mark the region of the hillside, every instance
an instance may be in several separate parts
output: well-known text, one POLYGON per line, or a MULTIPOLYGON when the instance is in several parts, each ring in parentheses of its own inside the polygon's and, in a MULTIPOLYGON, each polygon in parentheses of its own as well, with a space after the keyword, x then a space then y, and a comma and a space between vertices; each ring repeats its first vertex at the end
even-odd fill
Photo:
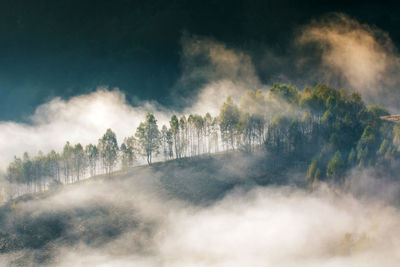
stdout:
MULTIPOLYGON (((365 106, 360 95, 320 84, 300 91, 295 86, 275 84, 266 95, 261 91, 246 91, 238 104, 229 96, 222 105, 218 116, 191 114, 187 117, 172 115, 168 126, 163 125, 160 130, 154 114, 147 112, 145 121, 140 123, 134 136, 127 136, 119 146, 115 132, 109 128, 96 144, 87 145, 66 143, 60 152, 53 150, 46 154, 40 151, 33 157, 26 152, 20 157, 16 156, 7 169, 8 193, 15 198, 0 209, 0 261, 12 266, 42 265, 83 266, 102 264, 113 266, 152 266, 233 265, 229 262, 242 250, 234 254, 236 241, 245 233, 251 235, 244 239, 241 248, 250 240, 258 247, 246 251, 246 257, 238 257, 246 265, 264 250, 264 243, 273 240, 283 240, 288 244, 281 244, 279 252, 292 245, 291 234, 282 239, 274 234, 288 231, 283 225, 293 225, 293 221, 299 222, 298 231, 304 240, 295 251, 301 251, 317 230, 315 248, 322 247, 327 251, 316 251, 315 257, 322 258, 329 254, 339 257, 351 252, 359 246, 371 249, 367 240, 381 240, 372 244, 374 249, 389 238, 385 221, 393 222, 396 230, 397 214, 384 210, 382 215, 371 215, 371 207, 382 206, 397 209, 400 199, 399 173, 400 145, 400 126, 381 118, 390 115, 385 108, 374 105, 365 106), (338 233, 325 230, 336 217, 341 220, 332 226, 338 233), (377 222, 382 232, 376 233, 372 226, 377 222), (133 166, 146 160, 148 166, 133 166)), ((271 254, 261 262, 266 262, 275 257, 271 254)), ((294 259, 290 254, 282 259, 294 259)), ((266 245, 276 247, 272 242, 266 245)))
MULTIPOLYGON (((275 245, 280 252, 293 243, 293 236, 284 234, 286 225, 296 222, 296 231, 305 236, 318 232, 314 239, 294 243, 294 247, 283 254, 268 254, 264 257, 258 256, 244 262, 254 262, 261 259, 265 262, 291 260, 289 253, 302 249, 306 243, 315 248, 322 246, 323 250, 314 252, 321 262, 326 262, 328 256, 346 259, 356 252, 370 255, 384 242, 395 242, 394 235, 387 236, 387 222, 394 226, 391 231, 396 230, 397 215, 389 208, 381 210, 373 216, 369 215, 371 207, 377 206, 371 197, 377 192, 380 202, 391 195, 398 199, 399 186, 383 179, 374 182, 363 173, 354 175, 351 186, 363 192, 360 203, 352 195, 327 188, 321 183, 312 193, 304 179, 308 166, 300 161, 263 153, 230 152, 156 163, 150 166, 140 166, 106 175, 101 175, 41 193, 25 195, 0 208, 0 266, 94 266, 102 264, 106 266, 174 266, 211 265, 219 262, 229 265, 234 258, 240 259, 263 251, 266 245, 275 245), (233 252, 228 247, 237 239, 254 240, 249 248, 240 244, 233 252), (257 236, 248 235, 249 227, 256 230, 257 236), (276 233, 283 239, 276 244, 276 233), (349 216, 356 221, 345 221, 349 216), (213 254, 220 249, 224 254, 213 254), (325 231, 333 227, 334 231, 325 231)), ((381 254, 372 254, 380 256, 374 260, 382 260, 381 254)))
POLYGON ((323 3, 320 9, 316 3, 272 1, 169 1, 94 1, 4 0, 4 16, 0 16, 1 47, 4 55, 0 59, 0 167, 0 267, 276 267, 395 267, 400 266, 400 83, 399 23, 396 6, 385 3, 323 3))
MULTIPOLYGON (((346 174, 354 168, 365 169, 374 167, 396 172, 398 159, 400 159, 400 127, 388 121, 389 110, 377 105, 365 105, 360 94, 342 89, 336 89, 324 84, 320 84, 300 90, 291 85, 274 84, 267 93, 261 90, 246 90, 239 101, 229 96, 220 108, 219 115, 213 116, 208 112, 202 114, 171 115, 168 125, 159 125, 156 116, 148 111, 144 121, 140 122, 134 135, 126 136, 119 145, 116 133, 109 127, 97 143, 83 144, 66 142, 61 151, 51 150, 47 154, 39 150, 36 156, 26 152, 19 156, 15 156, 6 169, 5 177, 9 185, 4 194, 12 197, 19 196, 27 192, 38 192, 43 191, 55 184, 68 184, 78 182, 84 178, 101 173, 109 174, 119 168, 128 169, 141 161, 146 161, 150 166, 153 160, 164 160, 189 158, 226 151, 242 151, 249 154, 258 153, 270 153, 285 160, 278 162, 283 169, 292 168, 292 162, 301 161, 300 165, 308 164, 309 168, 306 176, 308 184, 316 184, 320 181, 334 181, 341 185, 346 179, 346 174)), ((274 174, 268 170, 262 173, 274 174)))
MULTIPOLYGON (((150 231, 146 234, 152 235, 152 221, 145 221, 139 216, 135 215, 135 201, 142 201, 141 197, 146 193, 146 198, 161 198, 165 201, 187 203, 197 206, 205 206, 213 204, 235 188, 251 188, 257 184, 287 184, 295 172, 303 172, 299 176, 304 177, 305 168, 298 168, 284 169, 279 163, 282 159, 273 158, 266 164, 260 164, 267 156, 263 153, 250 155, 238 152, 203 156, 155 163, 151 166, 141 166, 132 168, 126 171, 120 171, 107 175, 99 175, 86 180, 41 193, 25 195, 0 208, 0 253, 14 253, 13 263, 23 266, 31 261, 38 263, 51 262, 55 256, 53 250, 62 246, 68 247, 83 243, 90 246, 99 247, 103 246, 126 231, 150 231), (125 207, 132 201, 132 207, 125 207)), ((137 240, 140 249, 143 241, 137 240)))

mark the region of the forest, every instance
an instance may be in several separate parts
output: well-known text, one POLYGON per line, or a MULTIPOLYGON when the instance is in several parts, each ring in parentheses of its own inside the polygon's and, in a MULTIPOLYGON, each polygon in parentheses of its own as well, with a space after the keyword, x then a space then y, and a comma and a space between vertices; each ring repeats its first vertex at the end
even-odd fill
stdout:
POLYGON ((218 153, 252 153, 263 151, 279 155, 286 165, 304 164, 307 170, 304 180, 312 189, 321 181, 345 186, 347 173, 354 168, 362 169, 372 167, 383 172, 396 172, 400 153, 400 126, 394 123, 380 118, 390 114, 386 109, 377 105, 365 105, 360 94, 343 89, 335 89, 324 83, 298 90, 294 85, 274 84, 267 94, 260 90, 248 90, 238 99, 228 97, 221 107, 218 116, 207 114, 172 115, 168 125, 159 125, 154 115, 149 112, 137 128, 134 134, 123 139, 122 144, 118 144, 116 134, 110 129, 94 144, 87 145, 66 143, 61 151, 53 150, 46 154, 40 151, 34 157, 26 152, 21 156, 15 156, 14 161, 9 164, 6 176, 10 185, 7 191, 9 199, 26 193, 39 192, 64 184, 73 183, 100 174, 110 175, 118 169, 125 170, 145 162, 150 165, 155 161, 196 157, 200 155, 218 153))

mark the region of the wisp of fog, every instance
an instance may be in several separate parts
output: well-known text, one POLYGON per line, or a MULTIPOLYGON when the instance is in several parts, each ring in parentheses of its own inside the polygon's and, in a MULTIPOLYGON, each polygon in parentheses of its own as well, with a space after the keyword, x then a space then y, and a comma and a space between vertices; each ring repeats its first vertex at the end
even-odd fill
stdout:
MULTIPOLYGON (((336 190, 333 185, 322 183, 312 192, 307 186, 298 186, 295 178, 304 174, 292 173, 285 184, 272 183, 267 186, 258 185, 248 174, 251 170, 263 168, 263 163, 244 154, 240 158, 221 160, 211 169, 194 170, 189 164, 167 169, 140 166, 126 172, 122 171, 110 178, 98 177, 44 193, 45 197, 32 198, 0 209, 0 228, 18 249, 7 251, 0 255, 0 266, 24 266, 28 265, 71 266, 398 266, 400 261, 400 213, 396 200, 399 196, 398 185, 375 176, 373 172, 354 171, 347 190, 336 190), (32 240, 29 233, 34 228, 40 237, 32 240)), ((257 75, 252 59, 247 53, 209 38, 185 35, 182 39, 183 73, 175 88, 201 81, 197 94, 193 95, 185 108, 177 111, 154 102, 139 102, 134 106, 130 105, 121 91, 105 87, 86 95, 76 96, 68 100, 56 98, 38 107, 27 123, 0 122, 0 172, 4 170, 13 157, 27 151, 34 154, 41 150, 60 149, 65 142, 95 143, 108 127, 116 131, 119 140, 132 135, 147 111, 154 113, 160 126, 168 123, 172 114, 204 113, 208 111, 216 116, 221 105, 228 95, 239 97, 244 90, 255 89, 267 91, 270 86, 263 83, 257 75)), ((383 31, 360 23, 342 14, 337 14, 333 17, 322 18, 302 27, 293 42, 298 46, 316 45, 321 62, 313 71, 367 95, 367 101, 385 104, 393 111, 398 111, 397 77, 393 73, 399 66, 399 57, 389 37, 383 31)), ((295 64, 300 69, 306 59, 295 64)))
MULTIPOLYGON (((66 187, 46 198, 21 203, 13 218, 8 218, 3 224, 17 224, 8 228, 18 234, 18 224, 24 220, 43 222, 47 231, 54 231, 51 241, 45 245, 33 248, 26 247, 20 251, 3 254, 0 259, 4 266, 38 262, 61 266, 251 266, 396 266, 400 258, 399 250, 400 240, 399 210, 389 202, 366 196, 356 198, 352 192, 339 192, 324 184, 313 192, 293 186, 277 186, 261 187, 241 178, 230 178, 227 173, 219 173, 220 185, 210 184, 206 191, 216 187, 220 194, 216 197, 204 194, 208 201, 200 201, 191 194, 180 194, 185 187, 201 191, 200 183, 208 184, 210 180, 201 174, 193 174, 189 168, 183 168, 164 175, 156 169, 145 169, 126 174, 121 178, 96 181, 66 187), (195 176, 188 179, 175 180, 170 177, 182 177, 186 175, 195 176), (57 224, 59 228, 58 236, 54 234, 57 224), (226 187, 230 183, 235 183, 235 187, 226 187)), ((234 162, 224 160, 223 165, 231 164, 235 169, 234 162)))

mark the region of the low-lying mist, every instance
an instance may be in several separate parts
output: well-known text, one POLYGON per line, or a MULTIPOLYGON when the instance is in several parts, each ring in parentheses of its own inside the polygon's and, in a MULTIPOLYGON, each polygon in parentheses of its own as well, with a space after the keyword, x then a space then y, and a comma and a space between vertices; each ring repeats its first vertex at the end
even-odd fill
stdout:
MULTIPOLYGON (((400 261, 400 189, 395 175, 386 179, 374 170, 354 170, 342 185, 320 182, 311 189, 305 182, 307 166, 284 163, 270 155, 245 154, 236 151, 155 163, 151 166, 141 166, 89 179, 38 194, 27 194, 0 206, 0 266, 267 266, 397 266, 400 261)), ((201 84, 194 95, 185 96, 193 100, 178 112, 172 107, 161 107, 155 102, 141 102, 134 106, 130 105, 120 90, 99 89, 87 95, 76 96, 68 100, 57 98, 38 107, 28 123, 0 122, 0 177, 14 155, 20 155, 25 151, 34 154, 42 149, 45 153, 52 149, 59 150, 65 142, 95 143, 108 127, 116 132, 120 142, 125 137, 132 135, 147 111, 154 113, 160 126, 167 124, 172 114, 204 113, 208 111, 217 117, 219 108, 228 95, 238 96, 248 89, 259 89, 265 92, 270 87, 262 82, 250 56, 245 52, 205 37, 186 36, 182 39, 183 53, 183 73, 173 93, 181 102, 179 87, 201 84)), ((316 45, 319 63, 311 71, 320 76, 323 81, 338 80, 340 84, 365 93, 368 101, 385 104, 393 111, 398 111, 397 77, 394 73, 399 64, 398 55, 389 37, 381 31, 342 15, 333 19, 317 21, 303 27, 297 40, 292 40, 299 46, 316 45)), ((301 68, 314 59, 298 56, 299 62, 290 63, 301 68)), ((281 74, 289 84, 294 76, 281 74)), ((305 77, 303 83, 316 80, 305 77)))
POLYGON ((382 189, 393 197, 381 198, 378 192, 359 190, 358 181, 359 175, 372 186, 377 179, 366 173, 354 172, 353 185, 347 190, 336 190, 333 186, 322 183, 312 192, 298 184, 293 173, 284 186, 278 183, 286 174, 277 174, 274 180, 268 179, 269 187, 257 186, 256 177, 265 170, 255 171, 258 158, 241 156, 246 162, 238 165, 238 157, 206 158, 156 164, 152 167, 138 167, 129 172, 120 172, 111 177, 100 177, 77 184, 64 187, 33 199, 24 201, 2 208, 0 220, 0 234, 2 243, 0 261, 2 266, 32 266, 36 264, 64 266, 318 266, 396 266, 400 258, 400 213, 393 203, 399 191, 389 189, 397 186, 379 181, 382 189))

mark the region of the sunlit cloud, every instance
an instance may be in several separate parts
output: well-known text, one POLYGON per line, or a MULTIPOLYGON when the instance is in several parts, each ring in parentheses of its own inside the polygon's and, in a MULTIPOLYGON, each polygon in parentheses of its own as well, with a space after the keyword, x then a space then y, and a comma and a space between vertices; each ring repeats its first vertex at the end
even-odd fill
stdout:
POLYGON ((373 26, 363 24, 352 18, 344 14, 339 13, 325 16, 303 27, 299 36, 296 41, 298 45, 303 46, 309 44, 315 44, 321 53, 322 65, 320 69, 315 69, 321 80, 334 80, 343 87, 348 87, 362 93, 364 98, 369 102, 383 104, 396 111, 400 111, 400 106, 397 105, 399 94, 397 88, 400 83, 397 73, 400 66, 400 58, 394 45, 389 35, 385 32, 373 26))

